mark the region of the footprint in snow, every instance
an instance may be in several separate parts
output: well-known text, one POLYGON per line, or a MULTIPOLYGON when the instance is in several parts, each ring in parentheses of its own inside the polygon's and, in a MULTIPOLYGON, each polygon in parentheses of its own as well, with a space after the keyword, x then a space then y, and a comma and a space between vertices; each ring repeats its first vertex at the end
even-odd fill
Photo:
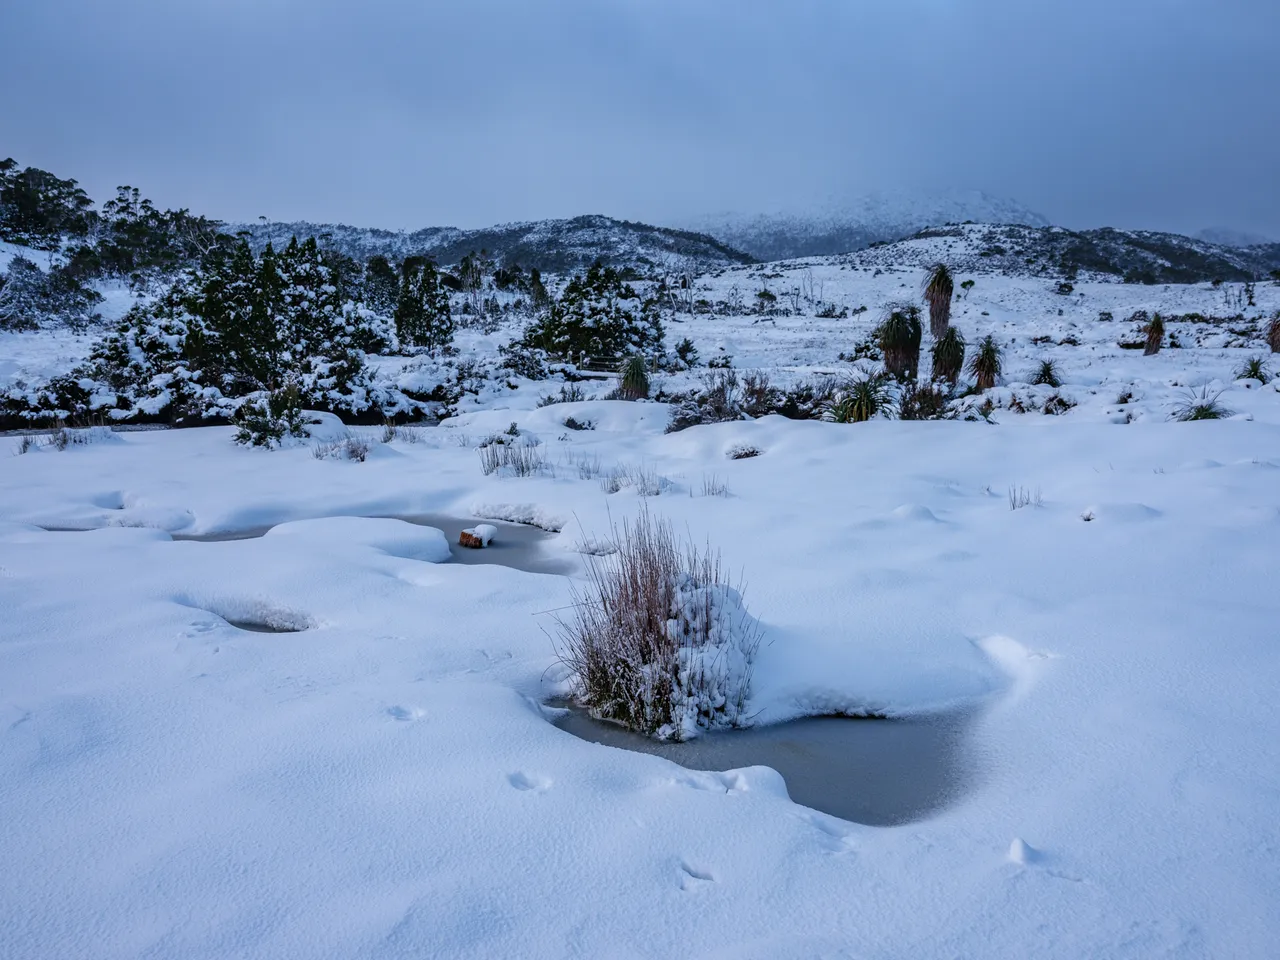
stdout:
POLYGON ((707 884, 717 882, 715 876, 708 871, 697 869, 689 865, 687 861, 681 861, 679 881, 681 890, 688 891, 703 889, 707 884))
POLYGON ((392 719, 399 721, 414 721, 422 719, 425 715, 425 711, 419 708, 396 705, 388 708, 386 712, 392 719))
POLYGON ((538 775, 519 771, 508 775, 508 781, 515 789, 523 791, 530 791, 538 793, 545 792, 551 785, 551 779, 538 775))
POLYGON ((1014 838, 1010 845, 1007 855, 1007 861, 1025 868, 1034 868, 1042 870, 1045 874, 1051 877, 1078 883, 1083 882, 1083 878, 1070 875, 1059 870, 1050 868, 1054 858, 1045 852, 1032 847, 1020 838, 1014 838))

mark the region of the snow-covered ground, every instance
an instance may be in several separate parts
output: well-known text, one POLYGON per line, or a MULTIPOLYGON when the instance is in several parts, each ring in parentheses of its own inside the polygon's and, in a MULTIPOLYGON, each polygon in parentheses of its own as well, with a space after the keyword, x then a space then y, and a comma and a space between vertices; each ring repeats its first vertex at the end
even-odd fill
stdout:
POLYGON ((62 451, 45 448, 0 463, 0 957, 1026 957, 1266 957, 1280 934, 1280 785, 1276 566, 1280 528, 1280 395, 1255 387, 1228 395, 1253 421, 1111 423, 1098 416, 1002 416, 997 426, 979 422, 830 424, 769 418, 665 434, 663 405, 593 401, 535 409, 530 387, 405 440, 375 445, 366 463, 314 459, 307 447, 270 452, 235 447, 230 428, 128 434, 62 451), (772 770, 695 773, 661 759, 590 744, 556 729, 539 703, 564 690, 549 612, 568 604, 570 579, 446 562, 434 532, 396 520, 322 518, 432 513, 532 520, 561 529, 546 549, 568 558, 643 505, 631 487, 609 496, 594 473, 617 465, 641 466, 670 480, 648 506, 700 541, 707 538, 746 579, 746 604, 765 629, 751 705, 762 722, 841 709, 907 715, 961 702, 982 707, 970 741, 976 782, 955 805, 929 820, 886 829, 854 825, 792 804, 772 770), (473 442, 513 421, 541 443, 551 467, 542 477, 483 476, 473 442), (267 537, 231 542, 177 542, 169 536, 279 524, 267 537), (222 618, 309 627, 293 634, 244 633, 222 618), (1010 511, 1011 486, 1040 492, 1041 503, 1010 511), (595 431, 564 431, 567 414, 597 422, 595 431), (761 455, 732 461, 725 452, 746 443, 761 455), (729 495, 701 495, 713 475, 729 495))
MULTIPOLYGON (((1240 284, 1152 287, 1081 280, 1064 296, 1049 279, 960 272, 975 282, 952 316, 971 344, 992 332, 1007 351, 993 422, 875 422, 848 426, 768 417, 665 434, 666 405, 596 400, 536 407, 558 384, 495 380, 440 426, 413 428, 387 444, 372 427, 366 463, 314 458, 308 445, 271 452, 236 447, 230 428, 128 433, 0 460, 0 957, 958 957, 1267 957, 1280 937, 1280 713, 1273 704, 1280 674, 1280 391, 1234 375, 1244 358, 1264 352, 1259 321, 1280 307, 1280 286, 1258 283, 1252 308, 1240 284), (695 540, 719 547, 765 632, 749 707, 760 724, 833 711, 912 715, 965 704, 981 711, 967 744, 974 782, 952 807, 927 820, 889 828, 854 825, 790 803, 779 775, 765 768, 710 774, 579 740, 555 727, 543 703, 567 689, 552 637, 586 559, 645 504, 695 540), (533 522, 555 532, 543 549, 578 572, 568 577, 449 562, 440 533, 388 517, 429 514, 533 522), (540 477, 484 476, 475 444, 515 422, 547 459, 540 477), (1134 337, 1134 311, 1245 319, 1169 324, 1180 346, 1150 357, 1116 344, 1134 337), (1169 412, 1192 386, 1220 391, 1231 420, 1172 423, 1169 412), (1051 389, 1025 384, 1038 360, 1055 359, 1072 409, 1058 417, 1037 412, 1051 389), (195 543, 170 536, 271 528, 259 539, 195 543), (601 481, 618 469, 662 490, 650 499, 601 481), (305 627, 293 633, 243 632, 227 620, 305 627), (1011 511, 1009 490, 1026 491, 1032 503, 1011 511), (567 430, 568 415, 596 429, 567 430)), ((867 336, 887 303, 918 298, 922 271, 881 265, 882 250, 848 258, 735 268, 695 279, 697 298, 750 303, 766 285, 784 307, 801 287, 799 316, 683 315, 666 332, 785 384, 850 367, 836 358, 867 336), (867 312, 818 319, 816 302, 867 312)), ((65 371, 90 350, 90 339, 44 331, 0 334, 0 385, 65 371)), ((511 329, 459 332, 460 355, 491 360, 511 329)), ((374 358, 387 377, 413 377, 414 359, 374 358)), ((671 391, 697 385, 696 372, 658 376, 671 391)), ((936 237, 920 262, 948 251, 936 237)))

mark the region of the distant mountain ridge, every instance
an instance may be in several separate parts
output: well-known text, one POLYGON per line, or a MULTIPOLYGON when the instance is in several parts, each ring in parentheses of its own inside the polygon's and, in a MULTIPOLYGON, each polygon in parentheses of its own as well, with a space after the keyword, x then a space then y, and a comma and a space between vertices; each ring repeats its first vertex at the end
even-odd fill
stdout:
POLYGON ((867 248, 871 243, 901 239, 927 227, 964 221, 1050 226, 1049 219, 1014 200, 994 196, 978 191, 958 191, 946 193, 921 193, 902 191, 881 191, 851 200, 831 200, 820 209, 804 213, 751 214, 718 214, 692 218, 682 225, 707 234, 762 261, 841 254, 867 248))
POLYGON ((448 227, 432 227, 410 232, 304 222, 273 222, 223 225, 228 233, 247 232, 252 246, 260 249, 269 241, 278 248, 293 236, 322 238, 328 245, 360 261, 378 254, 397 260, 409 255, 428 255, 444 266, 455 264, 470 252, 484 250, 498 261, 558 273, 584 270, 597 259, 619 268, 629 267, 642 271, 666 268, 697 271, 754 261, 752 257, 703 233, 593 215, 572 218, 512 223, 471 230, 448 227))
POLYGON ((1037 227, 1015 224, 951 224, 923 229, 909 238, 874 246, 842 257, 857 266, 882 268, 925 267, 944 261, 955 271, 997 273, 1065 278, 1073 275, 1138 283, 1197 283, 1217 280, 1237 282, 1265 279, 1280 266, 1280 243, 1240 248, 1216 244, 1181 235, 1149 231, 1106 228, 1076 232, 1059 227, 1037 227))

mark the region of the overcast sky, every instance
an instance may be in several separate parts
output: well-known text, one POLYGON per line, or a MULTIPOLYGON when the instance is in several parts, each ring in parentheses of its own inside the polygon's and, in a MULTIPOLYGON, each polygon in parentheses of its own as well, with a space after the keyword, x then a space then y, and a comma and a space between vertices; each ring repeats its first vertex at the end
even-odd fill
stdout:
POLYGON ((1180 230, 1225 226, 1280 237, 1280 0, 938 0, 506 2, 399 0, 0 0, 0 154, 77 179, 101 202, 122 182, 138 186, 162 206, 183 206, 223 219, 304 219, 403 228, 445 224, 463 226, 591 212, 664 223, 707 212, 777 210, 883 189, 979 189, 1018 200, 1069 227, 1108 225, 1180 230))

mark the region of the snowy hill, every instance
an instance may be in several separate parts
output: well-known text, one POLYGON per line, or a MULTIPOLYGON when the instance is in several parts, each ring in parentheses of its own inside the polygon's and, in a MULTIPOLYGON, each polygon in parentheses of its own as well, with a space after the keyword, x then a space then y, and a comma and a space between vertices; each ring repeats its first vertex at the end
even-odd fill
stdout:
POLYGON ((429 255, 442 265, 453 265, 469 252, 484 250, 500 262, 519 264, 559 273, 584 269, 598 258, 614 266, 644 270, 657 266, 693 270, 749 262, 753 258, 704 234, 593 215, 564 219, 514 223, 472 230, 436 226, 408 233, 334 224, 268 222, 256 224, 228 224, 223 229, 233 233, 247 231, 255 248, 269 241, 279 247, 293 236, 325 238, 330 245, 361 261, 378 253, 394 260, 412 254, 429 255))
POLYGON ((1058 277, 1075 273, 1101 279, 1118 279, 1139 283, 1196 283, 1212 281, 1247 281, 1265 278, 1280 265, 1280 244, 1240 249, 1173 234, 1150 231, 1125 231, 1108 228, 1076 232, 1057 227, 1037 227, 1009 224, 954 224, 926 229, 902 241, 879 244, 850 256, 847 261, 860 266, 887 269, 924 266, 941 261, 960 271, 1058 277))
POLYGON ((731 246, 764 261, 836 254, 862 249, 875 242, 900 239, 926 227, 955 222, 1009 223, 1048 226, 1048 219, 1017 202, 976 191, 930 194, 882 191, 852 200, 831 200, 823 209, 801 214, 720 214, 694 218, 684 225, 706 233, 731 246))

